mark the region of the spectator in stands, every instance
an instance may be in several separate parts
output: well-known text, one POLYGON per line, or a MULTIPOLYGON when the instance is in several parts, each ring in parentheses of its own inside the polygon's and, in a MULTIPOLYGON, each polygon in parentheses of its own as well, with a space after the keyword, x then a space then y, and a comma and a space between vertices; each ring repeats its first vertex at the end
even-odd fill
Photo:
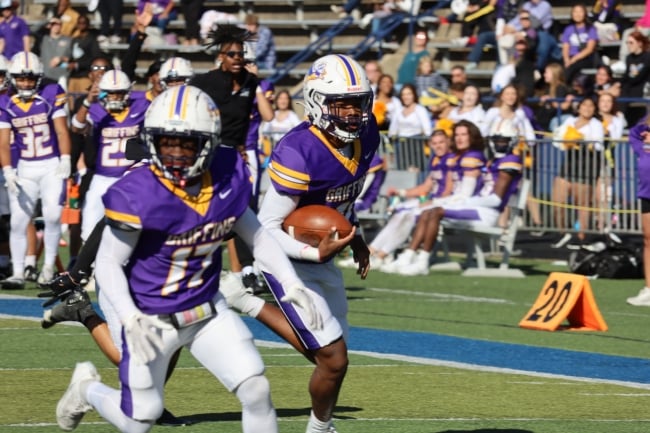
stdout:
POLYGON ((590 98, 585 98, 579 103, 577 115, 569 116, 553 134, 553 145, 565 152, 563 163, 558 174, 553 181, 552 196, 552 202, 559 204, 554 209, 555 227, 562 232, 557 240, 552 244, 551 248, 558 248, 577 245, 572 242, 572 234, 568 232, 571 227, 567 217, 571 214, 568 209, 562 206, 570 201, 578 208, 578 229, 577 236, 579 244, 584 243, 586 238, 586 231, 589 227, 589 208, 592 202, 593 192, 593 186, 600 173, 600 153, 604 148, 604 131, 602 122, 597 118, 597 109, 595 101, 590 98))
MULTIPOLYGON (((468 5, 462 21, 461 33, 461 37, 452 40, 452 44, 460 47, 473 46, 477 41, 477 37, 474 33, 481 33, 495 29, 496 19, 495 8, 499 2, 498 0, 471 0, 468 5)), ((452 17, 447 17, 452 19, 452 17)))
POLYGON ((200 27, 199 22, 203 6, 205 0, 181 0, 180 4, 185 23, 185 38, 183 41, 183 45, 191 46, 195 46, 199 45, 200 37, 200 27))
POLYGON ((598 36, 596 28, 589 22, 587 14, 587 7, 583 4, 575 4, 571 9, 571 23, 566 26, 561 36, 563 65, 565 69, 565 78, 567 83, 572 83, 576 75, 583 69, 596 67, 600 62, 597 54, 598 42, 598 36))
POLYGON ((494 106, 487 110, 481 131, 484 136, 495 135, 501 124, 505 122, 509 123, 512 127, 517 132, 517 136, 527 141, 531 141, 535 140, 535 136, 533 128, 522 106, 517 87, 511 84, 503 88, 495 101, 494 106))
MULTIPOLYGON (((639 98, 645 96, 645 88, 650 79, 650 39, 639 31, 635 31, 627 35, 625 43, 628 47, 629 53, 625 60, 626 68, 621 80, 621 97, 632 97, 639 98)), ((625 109, 625 117, 629 125, 635 124, 645 115, 646 111, 645 105, 641 106, 629 103, 625 109)))
POLYGON ((535 27, 537 34, 536 57, 536 69, 542 73, 548 63, 557 61, 562 62, 562 52, 552 28, 554 24, 551 3, 545 0, 531 0, 524 3, 522 8, 530 13, 531 19, 536 18, 542 27, 535 27))
POLYGON ((445 78, 435 71, 433 59, 429 56, 424 56, 419 59, 418 67, 416 71, 415 82, 418 95, 421 96, 427 94, 429 87, 445 93, 448 91, 449 83, 445 78))
POLYGON ((569 115, 571 111, 571 104, 573 97, 568 86, 565 83, 565 75, 562 65, 558 63, 552 63, 546 66, 543 76, 544 82, 544 87, 539 98, 539 106, 536 111, 538 121, 541 127, 546 131, 553 130, 562 122, 563 118, 569 115))
MULTIPOLYGON (((170 21, 176 19, 177 15, 175 8, 175 0, 138 0, 136 11, 136 16, 142 14, 145 10, 153 15, 151 25, 157 27, 161 35, 165 34, 170 21)), ((110 0, 102 0, 106 2, 110 0)))
MULTIPOLYGON (((611 94, 607 92, 603 92, 598 95, 597 102, 597 110, 603 126, 605 140, 604 144, 605 156, 604 168, 608 176, 600 176, 598 180, 598 184, 595 189, 596 201, 600 209, 611 209, 611 194, 612 182, 614 174, 614 163, 612 151, 613 147, 622 143, 623 131, 627 124, 624 116, 622 112, 618 110, 615 97, 611 94)), ((598 217, 598 229, 601 230, 605 229, 606 223, 607 212, 601 212, 598 217)))
MULTIPOLYGON (((282 90, 275 95, 275 110, 273 119, 262 124, 261 131, 263 138, 270 141, 271 145, 275 145, 289 130, 298 125, 301 121, 299 117, 293 108, 292 97, 288 90, 282 90)), ((265 155, 270 155, 270 152, 265 155)))
MULTIPOLYGON (((476 68, 482 56, 485 46, 489 44, 493 46, 497 46, 497 41, 506 38, 510 40, 509 46, 511 49, 514 45, 514 35, 511 34, 515 28, 513 23, 523 3, 523 0, 507 0, 497 2, 495 15, 496 17, 496 23, 494 27, 490 25, 486 25, 479 31, 476 42, 472 47, 472 49, 467 58, 468 62, 465 66, 468 71, 476 68)), ((507 64, 509 60, 507 54, 498 56, 499 63, 503 65, 507 64)))
POLYGON ((274 70, 276 65, 276 52, 274 38, 271 30, 266 26, 260 25, 258 17, 255 15, 250 14, 245 17, 245 26, 250 32, 257 35, 257 41, 250 43, 254 47, 257 66, 262 69, 274 70))
POLYGON ((412 40, 412 46, 409 47, 409 52, 404 57, 399 67, 398 71, 397 82, 399 86, 409 83, 414 83, 417 67, 419 63, 419 59, 424 56, 431 56, 427 50, 428 38, 427 31, 423 29, 418 29, 414 34, 412 40))
POLYGON ((388 74, 384 74, 379 77, 377 84, 377 91, 376 96, 373 102, 373 113, 376 117, 378 126, 381 132, 388 130, 391 122, 395 117, 398 110, 402 109, 402 105, 400 99, 395 94, 394 82, 392 76, 388 74))
POLYGON ((623 31, 621 38, 622 43, 620 45, 618 61, 612 64, 612 70, 616 73, 623 73, 625 70, 625 60, 629 53, 629 49, 626 43, 630 34, 636 31, 641 32, 645 37, 650 36, 650 0, 645 0, 645 7, 643 16, 638 19, 633 26, 628 28, 623 31))
POLYGON ((601 43, 608 42, 615 42, 620 40, 621 23, 622 19, 622 2, 619 0, 596 0, 589 14, 589 18, 596 28, 598 34, 598 38, 601 43))
POLYGON ((351 15, 355 21, 359 21, 361 18, 361 13, 360 9, 361 5, 361 0, 347 0, 343 6, 338 5, 334 5, 334 4, 330 6, 331 10, 341 18, 351 15))
POLYGON ((604 93, 608 93, 616 98, 620 96, 621 88, 620 82, 614 79, 613 72, 609 66, 603 64, 598 67, 594 76, 594 91, 596 95, 600 95, 604 93))
POLYGON ((72 39, 72 56, 67 66, 69 71, 68 92, 73 94, 86 92, 91 83, 88 76, 92 60, 100 55, 101 51, 97 42, 97 36, 95 32, 90 29, 90 23, 88 17, 82 14, 79 18, 77 26, 78 28, 77 36, 72 39))
POLYGON ((56 17, 51 17, 48 23, 49 33, 42 39, 40 49, 40 57, 44 67, 44 76, 55 81, 59 81, 63 88, 67 90, 68 64, 71 58, 72 39, 61 34, 62 22, 60 18, 56 17))
POLYGON ((451 68, 450 73, 450 85, 457 84, 461 84, 463 87, 470 84, 468 81, 467 73, 465 67, 462 65, 456 65, 451 68))
POLYGON ((650 146, 650 115, 637 124, 630 130, 629 137, 630 143, 637 158, 638 176, 637 197, 641 202, 641 220, 644 243, 643 252, 643 268, 645 277, 645 287, 635 296, 627 298, 627 303, 636 306, 650 306, 650 154, 647 150, 650 146))
MULTIPOLYGON (((407 240, 420 214, 423 210, 431 207, 433 202, 443 197, 449 196, 452 191, 452 183, 449 168, 453 163, 453 156, 450 139, 442 129, 433 131, 428 144, 432 151, 432 155, 428 165, 429 173, 422 183, 406 188, 391 186, 387 189, 387 196, 392 197, 399 197, 402 201, 394 209, 388 222, 375 237, 369 247, 371 255, 371 268, 387 272, 394 272, 391 257, 392 253, 407 240)), ((339 266, 354 268, 358 267, 353 257, 338 262, 339 266)))
POLYGON ((25 20, 15 14, 19 4, 17 1, 9 0, 0 0, 0 12, 2 19, 0 22, 0 51, 7 59, 11 59, 13 55, 21 51, 31 51, 30 29, 25 20))
POLYGON ((460 105, 452 108, 446 118, 455 123, 463 119, 471 122, 481 129, 485 120, 485 111, 481 105, 479 88, 473 85, 467 85, 464 89, 460 105))
POLYGON ((400 100, 402 107, 395 112, 395 117, 391 119, 388 134, 390 138, 427 136, 431 135, 432 129, 432 122, 428 110, 423 106, 418 103, 418 97, 416 87, 412 84, 405 84, 400 91, 400 100))
POLYGON ((377 96, 377 86, 379 79, 383 73, 382 68, 380 64, 377 60, 369 60, 364 64, 364 68, 372 89, 375 97, 377 96))
POLYGON ((125 0, 99 0, 98 9, 101 19, 99 35, 97 39, 99 44, 105 44, 107 43, 116 44, 121 41, 120 34, 122 27, 123 5, 125 0))
POLYGON ((60 18, 62 27, 61 30, 61 34, 65 36, 72 37, 75 35, 77 25, 77 21, 80 15, 77 11, 73 9, 70 3, 70 0, 58 0, 54 12, 54 16, 60 18))

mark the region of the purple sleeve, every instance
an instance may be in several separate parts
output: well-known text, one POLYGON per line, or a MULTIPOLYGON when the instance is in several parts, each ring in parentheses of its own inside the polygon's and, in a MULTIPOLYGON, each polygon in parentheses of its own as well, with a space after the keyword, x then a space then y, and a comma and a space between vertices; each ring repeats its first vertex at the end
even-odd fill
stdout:
POLYGON ((647 125, 645 117, 644 119, 632 128, 629 133, 629 141, 636 155, 640 156, 645 153, 644 148, 644 141, 642 136, 642 132, 650 130, 650 127, 647 125))

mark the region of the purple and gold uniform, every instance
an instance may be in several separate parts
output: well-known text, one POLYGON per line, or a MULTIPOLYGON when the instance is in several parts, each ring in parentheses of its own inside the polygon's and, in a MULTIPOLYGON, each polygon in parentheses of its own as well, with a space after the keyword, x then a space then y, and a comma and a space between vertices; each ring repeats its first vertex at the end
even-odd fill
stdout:
POLYGON ((117 114, 110 113, 98 103, 92 104, 89 110, 87 118, 89 123, 93 124, 93 139, 97 147, 96 174, 116 178, 120 178, 133 162, 125 159, 125 150, 127 139, 138 137, 142 127, 145 113, 150 103, 142 92, 133 92, 130 97, 131 103, 125 110, 117 114))
MULTIPOLYGON (((29 161, 43 160, 60 156, 59 146, 53 124, 53 118, 67 116, 64 109, 65 101, 65 91, 57 84, 48 84, 29 101, 24 101, 16 95, 2 95, 0 102, 0 128, 10 127, 14 137, 13 144, 17 152, 18 159, 29 161)), ((14 163, 13 158, 14 153, 12 150, 12 163, 14 163)))
POLYGON ((430 170, 428 176, 433 182, 432 188, 429 195, 429 198, 433 198, 440 197, 445 190, 447 174, 450 168, 448 162, 455 155, 451 153, 446 154, 441 156, 433 155, 428 166, 430 170))
POLYGON ((496 225, 499 215, 505 208, 510 198, 518 189, 523 170, 523 161, 519 155, 509 154, 494 160, 484 169, 480 180, 481 188, 477 194, 460 203, 443 204, 444 212, 443 225, 456 227, 492 226, 496 225), (494 187, 501 171, 506 171, 513 177, 497 207, 489 207, 481 203, 480 198, 490 196, 494 191, 494 187))
POLYGON ((300 124, 282 138, 272 153, 269 172, 272 184, 279 193, 300 197, 298 207, 314 204, 323 204, 338 210, 352 222, 356 222, 354 214, 354 202, 362 190, 366 174, 370 168, 379 144, 379 136, 377 126, 372 115, 371 119, 361 134, 352 144, 352 154, 349 159, 331 145, 327 137, 316 127, 307 122, 300 124))
MULTIPOLYGON (((452 194, 456 194, 463 178, 466 172, 480 169, 485 166, 486 160, 485 156, 482 151, 473 150, 469 150, 459 155, 457 154, 447 159, 448 168, 452 171, 451 172, 453 187, 452 194)), ((480 178, 475 191, 475 192, 479 190, 480 186, 480 178)))
POLYGON ((137 307, 146 314, 168 314, 183 311, 213 299, 218 290, 221 267, 221 245, 224 238, 230 231, 235 222, 247 208, 251 190, 249 175, 236 149, 223 146, 219 148, 209 170, 203 174, 201 192, 197 197, 191 196, 164 179, 150 167, 137 168, 112 185, 103 197, 107 218, 126 224, 136 224, 142 227, 140 239, 125 269, 134 301, 137 307))
POLYGON ((368 185, 364 192, 359 196, 355 204, 355 210, 357 212, 370 209, 379 197, 381 188, 386 178, 386 172, 384 160, 376 153, 371 162, 368 173, 373 173, 372 179, 370 185, 368 185))
POLYGON ((641 199, 650 200, 650 144, 644 142, 644 133, 650 134, 650 127, 647 122, 647 118, 643 120, 632 128, 629 133, 629 138, 630 144, 637 158, 637 171, 638 175, 637 184, 637 197, 641 199))

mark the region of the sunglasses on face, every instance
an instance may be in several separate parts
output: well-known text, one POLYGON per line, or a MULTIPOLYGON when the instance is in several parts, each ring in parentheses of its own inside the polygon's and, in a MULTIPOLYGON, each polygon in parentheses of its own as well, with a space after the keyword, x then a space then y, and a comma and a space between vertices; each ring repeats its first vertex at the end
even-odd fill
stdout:
POLYGON ((245 54, 245 51, 223 51, 225 52, 221 52, 221 54, 224 54, 230 58, 234 58, 237 56, 241 57, 243 58, 245 54))
POLYGON ((108 66, 98 65, 92 65, 91 67, 91 71, 105 71, 109 69, 109 67, 108 66))

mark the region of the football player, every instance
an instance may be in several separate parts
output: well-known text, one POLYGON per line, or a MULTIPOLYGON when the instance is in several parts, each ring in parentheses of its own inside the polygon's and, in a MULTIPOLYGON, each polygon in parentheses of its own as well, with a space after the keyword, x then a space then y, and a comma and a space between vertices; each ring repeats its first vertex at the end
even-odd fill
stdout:
POLYGON ((64 186, 64 181, 71 173, 70 148, 70 139, 65 108, 65 91, 56 83, 42 85, 43 67, 38 57, 31 52, 23 51, 14 55, 10 62, 11 91, 0 98, 0 160, 10 197, 11 219, 10 243, 13 268, 13 275, 0 283, 3 288, 24 288, 24 267, 27 244, 26 239, 27 227, 32 218, 36 202, 40 197, 45 225, 44 234, 44 264, 38 281, 45 282, 52 280, 61 232, 60 221, 62 209, 60 201, 64 186), (12 135, 16 151, 13 157, 17 163, 13 164, 11 148, 12 135))
POLYGON ((479 172, 476 192, 469 197, 463 197, 459 200, 450 200, 423 212, 418 221, 408 248, 414 258, 411 263, 396 269, 400 275, 426 275, 429 271, 429 257, 435 245, 441 224, 446 227, 496 227, 499 216, 504 210, 511 196, 517 192, 523 169, 523 162, 520 156, 512 153, 520 138, 517 128, 511 126, 510 121, 502 121, 498 130, 488 137, 489 149, 491 158, 479 172))
POLYGON ((175 85, 188 84, 194 75, 193 68, 189 60, 179 57, 170 57, 161 65, 158 73, 161 85, 164 90, 175 85))
POLYGON ((135 168, 111 186, 103 197, 107 222, 97 256, 97 280, 100 286, 111 288, 100 292, 103 301, 111 305, 119 318, 124 339, 120 370, 121 391, 103 384, 94 366, 88 362, 77 364, 69 386, 57 406, 57 423, 66 432, 75 429, 85 413, 92 408, 122 432, 148 432, 163 411, 163 386, 170 358, 183 345, 242 402, 242 428, 244 432, 277 432, 277 423, 262 360, 253 343, 252 335, 238 315, 228 308, 218 286, 221 269, 221 246, 225 236, 233 230, 248 241, 257 257, 287 290, 283 301, 295 306, 311 329, 321 329, 322 322, 313 300, 284 255, 278 255, 279 246, 248 207, 251 185, 248 172, 236 149, 219 145, 220 120, 217 108, 206 94, 191 86, 178 86, 164 92, 151 102, 144 123, 144 135, 153 163, 135 168))
POLYGON ((133 163, 125 157, 126 144, 129 139, 139 137, 146 110, 151 102, 140 92, 132 92, 132 83, 124 72, 119 70, 111 70, 105 72, 99 81, 92 86, 82 105, 72 119, 73 131, 83 132, 87 124, 92 125, 92 133, 97 149, 95 171, 85 198, 82 211, 82 239, 87 239, 97 222, 102 218, 104 211, 101 198, 108 187, 118 180, 133 163))
MULTIPOLYGON (((336 209, 358 226, 354 208, 356 199, 362 190, 365 178, 378 147, 380 139, 375 119, 371 112, 373 93, 363 67, 353 59, 344 55, 328 55, 315 60, 304 79, 303 92, 308 120, 295 127, 284 136, 273 150, 268 168, 271 184, 264 197, 259 214, 260 222, 272 232, 290 258, 298 274, 307 284, 316 301, 323 320, 323 329, 315 331, 306 327, 303 314, 287 302, 279 302, 280 307, 298 334, 308 355, 315 360, 316 365, 309 384, 312 406, 307 433, 333 432, 332 416, 348 364, 346 341, 348 337, 347 300, 342 274, 331 259, 348 244, 352 249, 361 278, 366 278, 369 268, 369 251, 359 229, 340 239, 335 236, 335 228, 316 248, 296 240, 282 230, 282 222, 294 209, 311 204, 322 204, 336 209)), ((285 293, 276 280, 263 269, 273 295, 280 300, 285 293)))

